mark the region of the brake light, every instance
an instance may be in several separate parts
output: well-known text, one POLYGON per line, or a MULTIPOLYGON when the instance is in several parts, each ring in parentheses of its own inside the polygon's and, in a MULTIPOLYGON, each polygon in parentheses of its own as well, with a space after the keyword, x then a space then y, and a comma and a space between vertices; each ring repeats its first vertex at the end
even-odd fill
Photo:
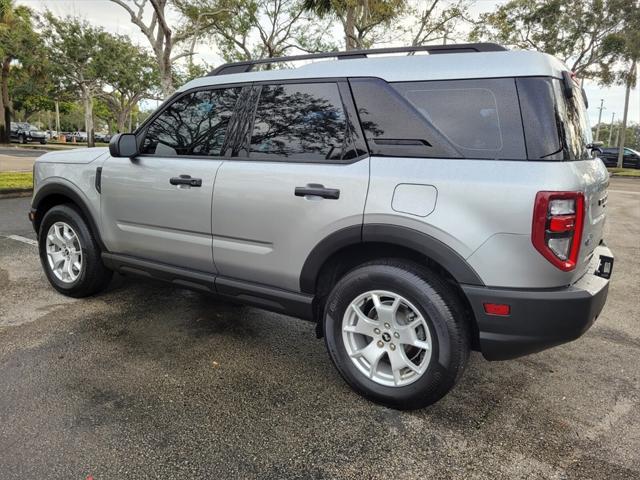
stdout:
POLYGON ((564 271, 573 270, 577 264, 581 241, 584 221, 584 209, 585 201, 582 192, 538 192, 535 200, 532 230, 532 243, 539 252, 556 267, 564 271))

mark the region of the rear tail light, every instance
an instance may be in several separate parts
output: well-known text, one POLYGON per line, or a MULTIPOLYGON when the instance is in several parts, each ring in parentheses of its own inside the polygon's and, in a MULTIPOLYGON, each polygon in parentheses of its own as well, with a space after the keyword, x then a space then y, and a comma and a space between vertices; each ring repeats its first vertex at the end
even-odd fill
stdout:
POLYGON ((569 271, 575 268, 578 260, 584 220, 584 195, 580 192, 538 192, 535 201, 532 231, 532 243, 539 252, 556 267, 564 271, 569 271))

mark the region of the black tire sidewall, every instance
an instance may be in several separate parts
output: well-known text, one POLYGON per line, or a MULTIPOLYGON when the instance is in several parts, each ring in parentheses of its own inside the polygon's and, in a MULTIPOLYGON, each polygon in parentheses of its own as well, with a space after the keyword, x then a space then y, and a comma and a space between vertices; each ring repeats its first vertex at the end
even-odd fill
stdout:
POLYGON ((40 226, 38 240, 38 244, 41 263, 48 279, 54 288, 62 293, 73 296, 84 291, 87 285, 91 283, 95 262, 99 260, 100 253, 96 246, 91 233, 81 215, 72 207, 68 205, 60 205, 52 208, 45 215, 40 226), (76 233, 79 239, 82 255, 82 268, 79 276, 74 282, 66 283, 58 279, 52 271, 48 262, 46 250, 46 239, 50 226, 59 221, 67 223, 76 233))
POLYGON ((325 342, 330 355, 338 371, 355 390, 374 401, 396 408, 404 409, 419 408, 437 401, 456 383, 459 366, 455 363, 461 357, 460 352, 453 351, 459 343, 452 337, 457 333, 452 330, 453 315, 437 291, 415 273, 394 266, 384 265, 370 265, 356 270, 346 275, 336 286, 328 299, 324 318, 325 342), (344 314, 351 301, 361 294, 373 290, 385 290, 402 295, 417 308, 423 316, 428 326, 432 342, 432 349, 430 362, 426 372, 417 380, 410 384, 402 387, 390 387, 379 384, 365 377, 357 368, 349 357, 342 339, 342 323, 344 314))

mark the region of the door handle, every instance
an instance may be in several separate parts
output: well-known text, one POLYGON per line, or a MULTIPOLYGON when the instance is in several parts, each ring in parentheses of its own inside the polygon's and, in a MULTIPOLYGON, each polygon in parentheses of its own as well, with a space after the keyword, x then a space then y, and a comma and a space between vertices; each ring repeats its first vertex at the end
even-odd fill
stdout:
POLYGON ((174 177, 170 178, 170 185, 187 185, 193 187, 202 187, 202 179, 197 178, 193 178, 189 175, 181 175, 178 177, 174 177))
POLYGON ((304 187, 295 187, 295 196, 305 197, 306 196, 316 196, 328 199, 339 199, 340 193, 339 189, 330 188, 326 188, 320 184, 309 184, 304 187))

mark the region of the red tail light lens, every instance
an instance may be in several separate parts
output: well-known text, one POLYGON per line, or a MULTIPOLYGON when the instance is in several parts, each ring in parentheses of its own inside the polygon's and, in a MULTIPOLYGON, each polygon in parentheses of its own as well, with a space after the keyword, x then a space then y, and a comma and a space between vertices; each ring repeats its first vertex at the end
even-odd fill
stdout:
POLYGON ((535 248, 548 260, 558 268, 564 271, 569 271, 575 268, 578 260, 584 221, 584 195, 580 192, 538 192, 535 201, 532 231, 532 242, 535 248))

